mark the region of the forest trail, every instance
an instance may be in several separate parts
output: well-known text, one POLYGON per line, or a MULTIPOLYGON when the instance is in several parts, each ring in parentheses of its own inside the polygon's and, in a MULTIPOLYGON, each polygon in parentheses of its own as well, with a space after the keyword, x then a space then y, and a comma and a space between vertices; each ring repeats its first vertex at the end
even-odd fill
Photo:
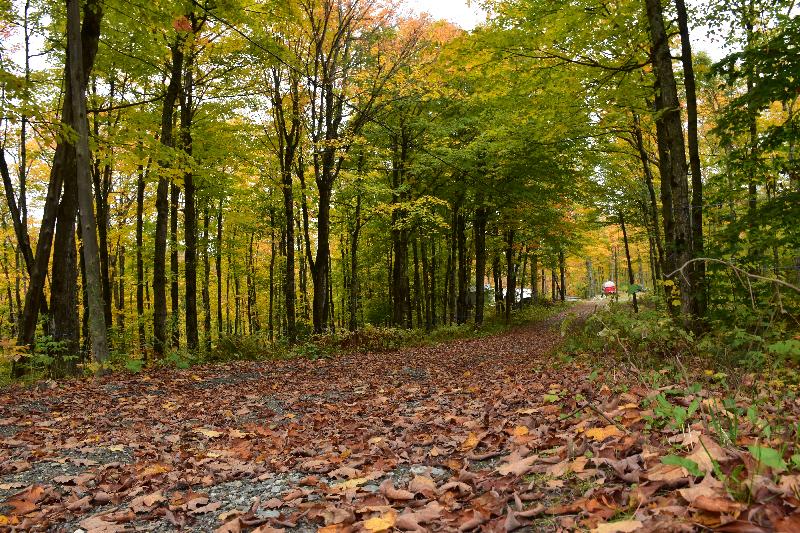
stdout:
MULTIPOLYGON (((317 531, 383 531, 387 529, 453 531, 461 530, 508 531, 530 526, 535 530, 589 527, 633 511, 660 489, 683 486, 680 466, 664 469, 653 446, 643 445, 643 435, 625 428, 642 420, 639 403, 649 392, 641 387, 616 395, 585 366, 558 364, 553 350, 561 341, 559 322, 567 313, 585 318, 598 304, 582 302, 553 319, 494 335, 378 354, 344 354, 333 359, 253 362, 154 372, 4 390, 0 395, 1 512, 5 524, 50 531, 170 531, 180 528, 195 531, 317 531)), ((637 511, 637 519, 682 520, 678 506, 668 512, 637 511)))

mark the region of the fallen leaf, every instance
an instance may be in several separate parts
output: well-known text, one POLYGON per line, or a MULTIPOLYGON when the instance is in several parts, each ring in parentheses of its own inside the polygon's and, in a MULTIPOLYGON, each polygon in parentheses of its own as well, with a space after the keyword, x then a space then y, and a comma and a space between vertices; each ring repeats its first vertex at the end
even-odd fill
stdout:
POLYGON ((621 520, 623 521, 601 523, 591 530, 594 533, 628 533, 636 531, 643 527, 643 523, 638 520, 621 520))
POLYGON ((621 434, 620 430, 614 425, 608 425, 601 428, 593 428, 585 431, 586 436, 598 442, 601 442, 607 438, 621 434))

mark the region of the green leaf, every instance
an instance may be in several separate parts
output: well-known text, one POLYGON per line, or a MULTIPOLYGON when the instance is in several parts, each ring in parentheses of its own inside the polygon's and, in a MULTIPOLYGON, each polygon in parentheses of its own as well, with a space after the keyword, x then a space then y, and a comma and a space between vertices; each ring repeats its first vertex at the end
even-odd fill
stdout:
POLYGON ((773 449, 765 447, 753 445, 749 445, 748 449, 758 463, 768 467, 777 472, 785 471, 787 467, 781 453, 773 449))
POLYGON ((685 468, 692 476, 699 477, 704 475, 696 462, 687 458, 674 455, 669 455, 661 458, 661 463, 668 465, 676 465, 685 468))

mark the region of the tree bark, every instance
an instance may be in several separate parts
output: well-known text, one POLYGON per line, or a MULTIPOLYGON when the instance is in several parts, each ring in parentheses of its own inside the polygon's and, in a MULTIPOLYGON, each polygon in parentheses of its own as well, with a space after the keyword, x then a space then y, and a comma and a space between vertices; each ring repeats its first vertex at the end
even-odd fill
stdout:
POLYGON ((358 309, 359 295, 358 257, 357 252, 359 241, 361 226, 361 219, 362 197, 361 189, 359 188, 356 199, 355 219, 352 233, 350 255, 350 274, 349 309, 350 313, 349 320, 349 331, 356 331, 358 327, 357 312, 358 309))
POLYGON ((506 284, 505 319, 506 323, 510 322, 512 311, 516 298, 516 284, 515 261, 514 251, 513 247, 515 235, 515 231, 512 229, 506 232, 505 238, 506 250, 505 248, 507 276, 506 284))
POLYGON ((216 295, 217 311, 217 330, 218 340, 223 334, 223 320, 222 297, 222 248, 223 244, 222 240, 223 236, 223 200, 220 198, 216 219, 217 228, 216 229, 215 252, 216 295))
POLYGON ((565 254, 562 248, 559 252, 559 262, 560 284, 560 299, 563 303, 566 299, 566 275, 565 254))
MULTIPOLYGON (((18 344, 22 346, 32 346, 35 335, 39 312, 43 309, 44 295, 43 291, 49 262, 59 203, 65 172, 74 172, 75 164, 74 147, 63 139, 56 146, 35 254, 30 271, 30 278, 19 330, 18 344)), ((89 0, 84 7, 84 19, 80 34, 83 75, 82 83, 85 84, 92 69, 96 55, 100 32, 100 25, 103 14, 101 6, 97 0, 89 0)), ((61 124, 69 125, 73 122, 70 84, 69 65, 64 70, 66 92, 62 107, 61 124)), ((14 364, 11 375, 18 378, 24 371, 22 365, 14 364)))
POLYGON ((632 301, 635 314, 639 312, 636 291, 633 287, 635 284, 635 277, 632 265, 626 228, 624 217, 621 210, 618 215, 622 231, 627 264, 629 281, 631 288, 632 301))
MULTIPOLYGON (((660 0, 645 0, 653 51, 653 64, 659 88, 656 95, 657 123, 661 125, 657 129, 659 152, 668 154, 667 165, 663 165, 662 182, 666 176, 672 194, 672 206, 674 214, 674 252, 677 268, 688 262, 692 257, 692 236, 686 155, 678 95, 667 34, 664 25, 663 9, 660 0)), ((681 289, 680 293, 681 309, 688 322, 691 322, 694 311, 694 288, 692 283, 683 276, 677 276, 681 289)))
MULTIPOLYGON (((153 281, 154 319, 153 336, 153 346, 156 356, 163 356, 167 345, 167 330, 166 326, 167 312, 166 285, 166 259, 167 235, 170 207, 169 203, 170 179, 162 170, 159 177, 156 195, 156 227, 154 248, 153 281)), ((170 81, 163 102, 161 121, 161 144, 168 149, 174 147, 173 132, 173 115, 174 107, 180 91, 183 62, 182 39, 179 35, 171 47, 171 56, 170 81)), ((159 161, 161 168, 169 168, 169 161, 159 161)))
POLYGON ((203 264, 203 285, 201 290, 201 294, 204 317, 203 327, 204 333, 204 347, 206 352, 210 351, 212 346, 211 335, 211 314, 210 291, 210 279, 209 242, 209 234, 210 214, 208 205, 206 205, 203 212, 202 256, 203 264))
POLYGON ((466 219, 462 208, 458 212, 456 229, 457 228, 458 268, 458 293, 456 309, 457 320, 457 324, 463 324, 467 322, 468 316, 468 291, 469 293, 468 279, 469 267, 467 259, 466 230, 466 219))
POLYGON ((485 206, 479 205, 475 208, 474 219, 474 240, 476 264, 475 275, 476 296, 475 303, 475 326, 479 327, 483 324, 484 318, 485 294, 484 290, 486 273, 486 228, 488 217, 488 210, 485 206))
POLYGON ((86 117, 85 87, 81 39, 79 0, 67 0, 68 47, 70 60, 70 77, 73 117, 73 126, 79 135, 75 147, 77 170, 77 181, 78 199, 83 240, 84 258, 87 283, 86 291, 88 296, 89 331, 94 359, 98 364, 103 365, 108 357, 108 351, 101 282, 99 255, 92 198, 91 179, 89 173, 89 163, 88 128, 86 117))
POLYGON ((178 239, 177 235, 178 229, 178 215, 180 194, 181 190, 173 180, 170 186, 170 285, 171 315, 170 321, 171 343, 172 347, 177 349, 180 345, 180 321, 179 298, 179 282, 178 239))
MULTIPOLYGON (((684 0, 675 0, 679 29, 681 37, 682 61, 686 99, 687 121, 687 135, 692 189, 691 210, 692 257, 702 257, 704 253, 703 218, 703 186, 699 148, 697 92, 686 6, 684 0)), ((707 305, 706 270, 705 262, 699 261, 691 266, 692 283, 693 313, 699 317, 705 317, 707 305)))
MULTIPOLYGON (((184 242, 185 246, 184 261, 185 295, 184 294, 185 314, 186 343, 188 351, 195 351, 199 346, 199 339, 197 309, 197 232, 196 189, 192 170, 184 173, 184 242)), ((180 112, 181 142, 183 151, 191 158, 192 150, 193 90, 194 86, 193 65, 194 60, 192 50, 185 59, 184 81, 180 101, 180 112)), ((194 30, 196 25, 192 16, 194 30)))
POLYGON ((136 298, 139 349, 144 356, 144 360, 147 361, 146 340, 146 335, 144 319, 144 287, 145 283, 143 253, 143 218, 145 186, 145 172, 141 164, 138 169, 137 188, 136 215, 136 298))

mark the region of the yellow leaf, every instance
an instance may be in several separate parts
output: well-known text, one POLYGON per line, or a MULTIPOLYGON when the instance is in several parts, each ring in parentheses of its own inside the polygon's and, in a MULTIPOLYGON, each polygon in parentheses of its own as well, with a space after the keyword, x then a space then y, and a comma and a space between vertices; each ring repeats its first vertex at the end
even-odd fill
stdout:
POLYGON ((113 445, 106 448, 110 451, 115 452, 123 452, 125 449, 126 448, 122 445, 113 445))
POLYGON ((143 470, 142 475, 147 476, 152 476, 171 471, 171 468, 165 465, 161 464, 155 464, 150 466, 143 470))
POLYGON ((379 532, 386 531, 395 526, 397 514, 395 511, 391 510, 389 512, 379 517, 370 518, 363 523, 366 530, 373 532, 379 532))
POLYGON ((529 429, 525 426, 520 425, 520 426, 515 427, 513 434, 516 436, 524 436, 529 434, 529 429))
POLYGON ((341 491, 346 491, 357 487, 366 483, 369 480, 365 477, 364 477, 347 480, 333 485, 331 487, 332 490, 341 491))
POLYGON ((598 524, 597 528, 590 530, 594 533, 631 533, 643 527, 643 522, 636 520, 623 520, 615 522, 598 524))
POLYGON ((326 526, 322 527, 317 530, 317 533, 339 533, 345 530, 343 524, 333 524, 326 526))
POLYGON ((619 435, 621 432, 615 425, 609 425, 602 428, 593 428, 586 431, 585 434, 590 438, 598 442, 600 442, 611 436, 619 435))
POLYGON ((217 431, 204 428, 198 428, 194 431, 210 438, 216 438, 221 437, 222 433, 217 431))
POLYGON ((480 441, 478 437, 474 432, 470 432, 468 436, 462 444, 461 443, 460 449, 463 451, 467 451, 472 449, 476 447, 480 441))

